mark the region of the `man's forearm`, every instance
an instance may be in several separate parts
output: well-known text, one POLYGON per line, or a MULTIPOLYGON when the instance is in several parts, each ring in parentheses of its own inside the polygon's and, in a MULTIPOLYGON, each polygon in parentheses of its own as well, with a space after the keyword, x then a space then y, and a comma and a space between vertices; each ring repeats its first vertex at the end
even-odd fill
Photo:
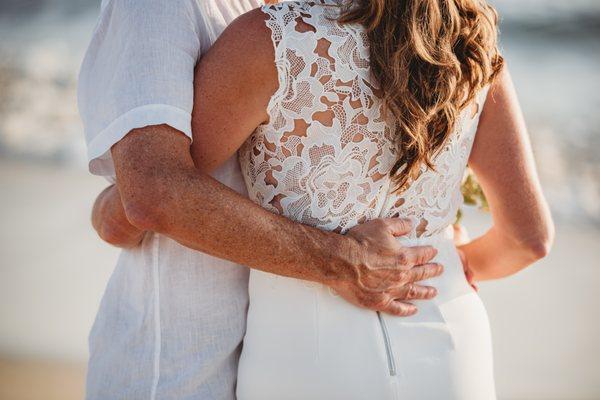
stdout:
POLYGON ((280 275, 321 282, 354 273, 348 266, 357 264, 359 254, 357 242, 351 238, 300 224, 278 215, 271 213, 195 168, 190 156, 188 139, 159 126, 146 128, 130 134, 113 149, 119 188, 128 220, 141 230, 154 231, 166 235, 188 247, 250 267, 280 275), (156 154, 146 154, 138 149, 151 149, 156 141, 160 141, 161 152, 156 154))
POLYGON ((407 221, 399 219, 373 220, 355 227, 346 235, 323 231, 269 212, 220 183, 196 168, 190 154, 189 139, 178 131, 165 125, 134 129, 111 149, 117 177, 119 193, 127 220, 141 231, 152 231, 164 234, 188 247, 256 269, 284 276, 319 282, 334 288, 340 296, 355 305, 400 316, 412 315, 417 309, 405 300, 430 299, 436 294, 435 289, 417 283, 441 274, 444 267, 432 261, 437 252, 430 246, 403 248, 395 238, 410 232, 411 226, 407 221))
POLYGON ((155 230, 168 236, 188 247, 253 268, 285 276, 320 282, 325 282, 348 272, 344 269, 351 264, 349 258, 354 257, 350 239, 334 233, 326 232, 294 222, 284 217, 271 213, 208 176, 196 170, 184 171, 178 176, 168 176, 165 185, 169 185, 174 201, 163 203, 165 213, 159 220, 155 230))

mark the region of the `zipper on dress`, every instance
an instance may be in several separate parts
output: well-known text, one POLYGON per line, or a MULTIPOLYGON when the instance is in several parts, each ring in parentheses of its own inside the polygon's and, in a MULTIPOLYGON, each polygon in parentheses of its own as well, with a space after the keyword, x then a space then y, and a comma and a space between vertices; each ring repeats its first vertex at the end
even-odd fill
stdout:
POLYGON ((391 343, 386 323, 382 314, 378 310, 377 314, 384 341, 384 345, 386 352, 387 359, 390 376, 395 376, 397 372, 396 371, 396 366, 393 351, 391 347, 391 343))

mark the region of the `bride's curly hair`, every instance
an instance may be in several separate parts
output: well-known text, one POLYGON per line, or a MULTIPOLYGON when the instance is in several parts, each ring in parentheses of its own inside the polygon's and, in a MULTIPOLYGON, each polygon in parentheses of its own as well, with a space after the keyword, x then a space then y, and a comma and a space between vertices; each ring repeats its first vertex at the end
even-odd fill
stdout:
POLYGON ((502 69, 504 61, 498 50, 498 17, 495 9, 484 0, 359 0, 346 2, 338 22, 362 24, 366 29, 370 44, 370 61, 373 74, 379 81, 386 110, 391 111, 397 122, 396 130, 398 143, 399 157, 391 172, 398 190, 404 189, 411 179, 417 178, 422 165, 433 168, 432 159, 443 146, 454 128, 456 120, 483 87, 491 83, 502 69))

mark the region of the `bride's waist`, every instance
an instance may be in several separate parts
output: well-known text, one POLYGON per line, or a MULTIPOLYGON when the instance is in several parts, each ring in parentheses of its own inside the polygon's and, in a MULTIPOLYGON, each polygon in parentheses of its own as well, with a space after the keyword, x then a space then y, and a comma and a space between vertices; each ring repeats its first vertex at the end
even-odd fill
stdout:
MULTIPOLYGON (((452 226, 438 234, 425 237, 416 238, 402 237, 397 239, 406 247, 419 246, 432 246, 437 249, 437 255, 430 261, 442 264, 444 272, 440 276, 417 282, 421 284, 437 288, 438 293, 433 303, 442 303, 473 291, 466 280, 462 264, 453 241, 453 235, 452 226)), ((268 273, 252 270, 250 280, 250 300, 269 297, 278 302, 291 301, 295 302, 307 296, 312 298, 316 292, 324 293, 328 292, 333 298, 337 296, 334 291, 322 284, 291 278, 284 277, 268 273)), ((328 296, 318 296, 322 301, 328 296)))

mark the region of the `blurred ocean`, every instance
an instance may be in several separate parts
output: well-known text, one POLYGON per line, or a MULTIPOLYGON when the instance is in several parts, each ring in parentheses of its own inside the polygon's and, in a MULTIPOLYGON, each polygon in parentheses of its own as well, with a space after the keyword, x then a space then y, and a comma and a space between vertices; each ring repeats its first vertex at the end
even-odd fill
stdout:
MULTIPOLYGON (((495 0, 495 4, 502 16, 501 37, 503 50, 513 74, 531 134, 543 183, 556 217, 600 226, 600 65, 600 0, 495 0)), ((35 162, 56 164, 72 168, 85 168, 85 147, 76 105, 76 86, 77 72, 99 11, 99 0, 1 0, 0 5, 0 155, 3 159, 24 159, 35 162)))

